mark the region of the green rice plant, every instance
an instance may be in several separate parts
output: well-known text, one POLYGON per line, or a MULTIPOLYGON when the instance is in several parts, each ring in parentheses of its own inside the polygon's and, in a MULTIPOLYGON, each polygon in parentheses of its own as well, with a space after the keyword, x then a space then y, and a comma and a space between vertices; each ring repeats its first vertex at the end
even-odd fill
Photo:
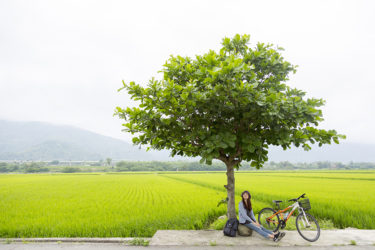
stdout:
MULTIPOLYGON (((235 176, 236 180, 236 194, 239 195, 244 190, 249 190, 255 205, 254 211, 257 212, 256 204, 260 201, 267 204, 265 206, 272 207, 272 200, 280 199, 286 201, 280 205, 284 207, 292 203, 285 202, 289 199, 297 197, 303 193, 307 193, 312 205, 312 210, 308 211, 318 218, 324 219, 327 218, 334 223, 334 226, 340 228, 351 227, 373 229, 375 225, 371 222, 375 215, 375 210, 372 209, 372 204, 375 204, 375 171, 366 171, 362 172, 358 171, 340 172, 323 172, 319 173, 311 172, 278 172, 274 173, 254 172, 236 172, 235 176), (317 178, 317 174, 321 174, 324 178, 317 178)), ((203 173, 202 174, 166 175, 166 177, 211 188, 219 191, 226 182, 226 175, 217 173, 213 174, 203 173)))
POLYGON ((200 229, 204 226, 206 221, 225 213, 225 207, 216 207, 217 201, 223 196, 223 192, 201 187, 196 185, 183 183, 155 175, 90 175, 61 174, 57 175, 0 175, 0 215, 0 237, 150 237, 159 229, 200 229))
MULTIPOLYGON (((226 182, 225 172, 186 172, 182 173, 170 172, 157 173, 145 172, 141 173, 85 173, 63 174, 30 174, 0 175, 0 237, 8 238, 35 237, 150 237, 159 229, 199 229, 211 227, 219 229, 225 221, 215 221, 218 216, 226 213, 226 204, 217 205, 227 194, 223 186, 226 182)), ((308 212, 316 217, 323 229, 352 227, 364 229, 374 229, 375 211, 372 206, 375 202, 375 171, 357 171, 239 171, 235 172, 236 184, 236 210, 240 199, 240 195, 243 190, 249 190, 252 195, 254 213, 258 213, 263 207, 272 207, 272 200, 279 199, 284 200, 281 206, 285 207, 289 204, 287 200, 306 192, 313 208, 308 212)), ((290 220, 287 225, 293 230, 294 223, 290 220)))

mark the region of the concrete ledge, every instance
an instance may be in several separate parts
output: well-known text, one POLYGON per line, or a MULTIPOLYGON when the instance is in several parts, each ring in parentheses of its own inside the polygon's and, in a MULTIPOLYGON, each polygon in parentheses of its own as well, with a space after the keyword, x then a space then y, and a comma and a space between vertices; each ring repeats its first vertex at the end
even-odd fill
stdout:
MULTIPOLYGON (((136 238, 120 238, 115 237, 113 238, 0 238, 0 243, 9 242, 31 242, 35 243, 52 242, 56 242, 75 243, 79 243, 77 242, 84 243, 124 243, 126 244, 136 238)), ((138 239, 151 240, 151 238, 137 238, 138 239)))
MULTIPOLYGON (((343 229, 345 230, 322 230, 320 237, 316 242, 309 242, 305 240, 299 235, 297 231, 283 231, 287 234, 280 242, 276 243, 271 240, 267 240, 254 231, 252 236, 246 237, 238 236, 233 238, 224 236, 222 230, 158 230, 152 238, 137 238, 150 241, 148 245, 155 246, 242 246, 257 246, 261 247, 272 246, 315 246, 319 247, 342 246, 350 245, 354 244, 362 246, 375 246, 375 230, 343 229)), ((111 238, 0 238, 0 243, 50 243, 54 242, 69 243, 119 243, 129 245, 134 238, 118 238, 115 237, 111 238)))
POLYGON ((282 231, 286 232, 286 236, 279 242, 275 242, 264 238, 254 231, 251 237, 243 237, 239 236, 235 237, 230 237, 224 236, 222 231, 214 230, 161 230, 157 231, 151 240, 149 245, 156 246, 174 246, 216 246, 214 245, 222 246, 341 246, 354 244, 354 240, 356 245, 369 245, 373 246, 375 243, 375 230, 351 230, 322 230, 320 237, 316 242, 310 242, 305 240, 299 235, 297 231, 282 231))

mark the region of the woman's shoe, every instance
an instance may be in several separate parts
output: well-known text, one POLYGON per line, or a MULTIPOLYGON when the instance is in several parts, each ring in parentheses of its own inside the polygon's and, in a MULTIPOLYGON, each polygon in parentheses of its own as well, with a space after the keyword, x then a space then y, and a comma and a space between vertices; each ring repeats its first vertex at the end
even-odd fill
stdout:
POLYGON ((275 235, 274 234, 273 241, 276 242, 277 242, 277 240, 280 235, 279 233, 275 235))
POLYGON ((281 233, 280 234, 275 241, 277 242, 281 240, 285 235, 287 233, 283 232, 281 233))

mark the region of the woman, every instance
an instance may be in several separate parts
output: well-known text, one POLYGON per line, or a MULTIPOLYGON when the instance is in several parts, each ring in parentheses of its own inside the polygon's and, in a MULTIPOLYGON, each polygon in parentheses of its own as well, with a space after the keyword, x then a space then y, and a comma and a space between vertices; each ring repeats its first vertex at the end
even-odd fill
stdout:
POLYGON ((284 231, 283 233, 277 232, 279 233, 274 233, 271 231, 266 229, 257 222, 254 215, 252 208, 251 200, 251 196, 249 192, 247 191, 243 191, 241 195, 242 199, 239 204, 239 223, 244 225, 260 234, 261 235, 266 238, 271 239, 274 241, 278 241, 282 239, 281 238, 285 236, 285 235, 284 231))

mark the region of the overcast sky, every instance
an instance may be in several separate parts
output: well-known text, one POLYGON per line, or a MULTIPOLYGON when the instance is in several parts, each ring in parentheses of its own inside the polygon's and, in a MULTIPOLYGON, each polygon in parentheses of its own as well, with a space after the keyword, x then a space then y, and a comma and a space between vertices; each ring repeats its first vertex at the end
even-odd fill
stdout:
POLYGON ((285 48, 283 55, 288 62, 299 65, 297 73, 292 76, 288 84, 307 92, 309 97, 323 98, 327 101, 323 109, 324 121, 320 128, 334 129, 347 135, 347 142, 375 143, 375 100, 374 96, 375 86, 375 1, 279 1, 191 1, 92 1, 67 0, 55 1, 33 1, 0 0, 0 119, 28 121, 40 121, 71 125, 128 141, 132 136, 121 132, 121 120, 113 116, 114 107, 132 105, 125 91, 117 92, 123 80, 146 84, 151 77, 161 77, 157 73, 170 55, 192 56, 205 53, 210 49, 219 50, 222 37, 232 37, 235 33, 251 35, 251 46, 258 42, 273 43, 285 48))

